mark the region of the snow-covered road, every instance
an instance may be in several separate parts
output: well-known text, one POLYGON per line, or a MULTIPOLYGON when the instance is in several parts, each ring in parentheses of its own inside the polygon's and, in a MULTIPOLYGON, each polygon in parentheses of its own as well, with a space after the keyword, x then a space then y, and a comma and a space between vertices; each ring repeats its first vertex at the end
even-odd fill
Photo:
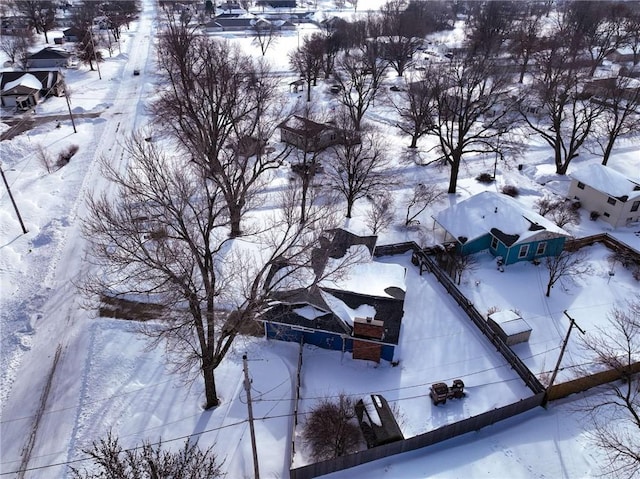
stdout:
POLYGON ((125 135, 141 127, 144 95, 144 75, 133 77, 132 72, 135 67, 143 72, 152 61, 152 29, 155 19, 155 2, 146 1, 135 31, 130 32, 125 46, 129 59, 112 78, 103 77, 101 82, 109 82, 109 98, 114 99, 93 130, 94 135, 85 151, 82 165, 73 166, 83 170, 82 178, 76 178, 78 186, 62 222, 56 223, 55 236, 44 241, 43 231, 29 239, 29 251, 24 253, 24 275, 22 283, 10 298, 3 295, 3 347, 11 349, 3 351, 3 397, 0 448, 2 452, 2 474, 25 468, 29 472, 18 477, 62 477, 65 467, 36 469, 48 465, 66 461, 70 452, 67 447, 72 434, 77 412, 71 405, 80 403, 81 372, 77 368, 88 351, 90 314, 84 307, 76 283, 90 266, 86 260, 86 245, 81 233, 81 220, 86 214, 86 195, 98 192, 105 187, 100 174, 99 160, 104 157, 113 165, 124 167, 122 140, 125 135), (46 248, 47 267, 35 268, 38 247, 46 248), (19 325, 23 321, 23 333, 6 330, 12 326, 19 325), (25 438, 24 444, 15 438, 25 438), (51 367, 56 358, 56 368, 51 367))

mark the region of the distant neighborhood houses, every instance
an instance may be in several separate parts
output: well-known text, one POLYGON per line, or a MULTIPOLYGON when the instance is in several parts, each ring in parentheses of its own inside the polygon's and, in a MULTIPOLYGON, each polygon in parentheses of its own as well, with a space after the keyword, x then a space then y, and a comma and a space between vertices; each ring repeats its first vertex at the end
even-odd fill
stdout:
POLYGON ((266 338, 305 343, 327 349, 352 353, 353 359, 364 359, 378 362, 382 359, 393 362, 395 347, 399 341, 405 293, 405 268, 400 265, 375 262, 372 257, 377 238, 373 236, 360 236, 343 229, 327 231, 315 251, 313 268, 315 276, 322 279, 310 287, 279 290, 274 296, 270 307, 259 319, 264 325, 266 338), (343 260, 347 262, 347 270, 334 277, 321 278, 343 260), (350 263, 350 258, 356 258, 363 261, 350 263))
POLYGON ((542 216, 522 206, 519 202, 507 195, 486 191, 470 197, 440 212, 433 217, 436 222, 444 231, 443 242, 453 242, 458 253, 464 256, 486 250, 498 258, 506 265, 522 261, 532 261, 542 257, 557 255, 563 250, 566 239, 570 237, 569 233, 542 216))
POLYGON ((591 164, 577 170, 571 174, 571 182, 568 195, 571 198, 579 201, 582 207, 590 211, 592 219, 600 219, 608 223, 615 228, 626 226, 632 223, 640 221, 640 179, 632 180, 613 169, 600 164, 591 164))

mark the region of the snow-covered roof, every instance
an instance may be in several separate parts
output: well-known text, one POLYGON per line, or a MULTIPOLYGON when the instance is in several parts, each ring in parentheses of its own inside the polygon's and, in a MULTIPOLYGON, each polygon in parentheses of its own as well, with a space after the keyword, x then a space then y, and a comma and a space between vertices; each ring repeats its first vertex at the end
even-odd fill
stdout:
POLYGON ((397 264, 388 263, 372 262, 354 264, 347 273, 338 278, 323 280, 319 287, 339 290, 363 295, 397 299, 397 291, 406 292, 405 276, 406 272, 404 267, 397 264))
POLYGON ((516 313, 510 310, 496 312, 489 315, 490 319, 500 326, 504 333, 510 336, 524 332, 531 331, 531 328, 525 320, 516 313))
POLYGON ((13 81, 7 83, 3 89, 3 91, 9 91, 16 87, 20 86, 30 88, 37 91, 41 90, 43 87, 41 82, 33 75, 29 73, 25 73, 25 74, 13 81))
POLYGON ((363 304, 354 309, 350 307, 344 302, 326 291, 322 291, 321 295, 324 300, 331 309, 334 315, 336 316, 353 329, 355 318, 368 317, 373 318, 376 314, 376 310, 373 305, 363 304))
POLYGON ((570 176, 574 179, 610 196, 618 198, 626 196, 630 199, 640 197, 640 183, 631 180, 621 173, 601 164, 597 163, 588 165, 572 173, 570 176))
POLYGON ((495 230, 505 235, 513 236, 514 240, 511 244, 523 243, 543 230, 562 236, 571 236, 566 231, 540 215, 526 208, 514 199, 506 195, 485 191, 471 197, 438 213, 434 218, 438 223, 457 239, 466 238, 463 242, 475 240, 495 230))

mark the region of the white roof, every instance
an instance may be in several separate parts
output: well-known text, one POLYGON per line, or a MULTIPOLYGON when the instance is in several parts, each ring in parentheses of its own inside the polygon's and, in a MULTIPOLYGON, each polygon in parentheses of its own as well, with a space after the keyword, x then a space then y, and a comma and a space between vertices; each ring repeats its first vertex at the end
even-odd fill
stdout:
POLYGON ((338 278, 321 281, 320 287, 335 289, 360 294, 385 298, 395 298, 385 290, 391 286, 397 288, 406 292, 405 276, 406 271, 404 267, 398 264, 386 263, 371 261, 371 262, 355 264, 343 275, 338 278))
POLYGON ((574 179, 610 196, 619 198, 627 195, 629 199, 633 198, 640 197, 640 184, 631 180, 621 173, 601 164, 597 163, 588 165, 572 173, 570 176, 574 179), (639 189, 634 191, 634 187, 639 189))
POLYGON ((465 200, 439 213, 433 218, 455 238, 465 237, 469 241, 474 240, 487 234, 494 228, 508 235, 519 235, 514 244, 525 242, 543 229, 561 236, 571 236, 567 232, 542 216, 524 207, 514 199, 506 195, 493 192, 485 191, 470 197, 465 200))
POLYGON ((322 291, 321 293, 322 297, 333 313, 345 323, 352 327, 354 326, 354 322, 356 318, 369 317, 373 318, 377 314, 374 306, 366 304, 362 304, 355 309, 351 308, 342 301, 329 293, 322 291))
POLYGON ((500 311, 490 314, 489 318, 499 325, 502 330, 509 336, 524 332, 531 331, 531 328, 526 321, 517 314, 509 309, 505 311, 500 311))
POLYGON ((21 86, 30 88, 38 91, 43 88, 41 82, 33 75, 29 73, 25 73, 25 74, 13 81, 6 84, 3 91, 9 91, 17 86, 21 86))

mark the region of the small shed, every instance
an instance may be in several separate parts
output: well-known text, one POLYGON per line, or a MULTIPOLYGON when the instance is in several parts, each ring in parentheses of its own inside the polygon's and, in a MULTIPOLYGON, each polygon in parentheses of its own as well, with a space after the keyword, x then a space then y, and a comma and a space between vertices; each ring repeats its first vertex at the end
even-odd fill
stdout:
POLYGON ((490 327, 507 345, 511 346, 519 343, 528 341, 531 333, 531 328, 526 321, 513 311, 508 310, 506 311, 500 311, 490 314, 487 321, 490 327))

